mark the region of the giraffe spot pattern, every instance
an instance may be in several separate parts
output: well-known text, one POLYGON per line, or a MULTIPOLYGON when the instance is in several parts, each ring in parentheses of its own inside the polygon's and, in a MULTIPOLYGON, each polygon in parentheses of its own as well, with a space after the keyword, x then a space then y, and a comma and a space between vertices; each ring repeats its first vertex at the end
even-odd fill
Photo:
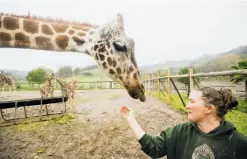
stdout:
POLYGON ((78 36, 85 36, 86 34, 82 32, 80 32, 79 31, 78 36))
POLYGON ((68 45, 69 39, 67 35, 59 35, 61 36, 57 36, 56 39, 56 43, 60 49, 65 50, 68 45))
POLYGON ((94 48, 95 52, 97 50, 98 46, 99 45, 95 45, 94 48))
POLYGON ((81 26, 72 26, 73 29, 78 30, 87 31, 85 32, 89 31, 89 28, 81 26))
POLYGON ((129 75, 132 71, 133 73, 133 69, 134 70, 132 66, 131 65, 128 71, 128 73, 129 75))
POLYGON ((34 33, 38 33, 38 27, 39 23, 35 21, 29 20, 23 20, 23 28, 26 32, 34 34, 34 33))
POLYGON ((82 39, 78 39, 80 38, 74 36, 72 39, 75 41, 78 46, 80 46, 84 44, 86 42, 82 39))
POLYGON ((16 39, 14 46, 20 48, 28 48, 30 45, 30 38, 24 34, 20 32, 21 33, 16 33, 15 36, 15 41, 16 39))
POLYGON ((45 34, 49 35, 53 35, 53 31, 52 30, 47 24, 43 24, 42 27, 42 32, 45 34))
POLYGON ((106 50, 104 45, 97 51, 101 52, 105 52, 106 50))
POLYGON ((0 46, 6 47, 10 47, 10 45, 11 37, 9 33, 0 32, 0 46))
POLYGON ((116 67, 117 63, 115 59, 113 59, 113 67, 116 67))
POLYGON ((68 25, 60 24, 53 24, 55 23, 51 24, 51 25, 56 32, 58 33, 62 33, 66 31, 68 27, 68 25))
POLYGON ((106 57, 102 54, 99 54, 100 59, 102 62, 105 58, 106 57))
POLYGON ((19 23, 18 18, 14 17, 4 17, 3 24, 4 28, 8 30, 15 30, 19 28, 19 23))
POLYGON ((109 66, 112 66, 112 58, 108 57, 107 59, 107 63, 108 61, 109 66))
POLYGON ((102 62, 104 63, 102 65, 104 69, 107 69, 108 67, 106 62, 102 62))
POLYGON ((133 76, 136 81, 138 78, 137 73, 133 73, 135 74, 133 76))
POLYGON ((72 35, 76 32, 73 30, 69 30, 69 34, 72 35))
POLYGON ((116 70, 118 74, 121 74, 122 73, 121 68, 118 67, 116 70))
POLYGON ((123 77, 121 76, 119 76, 119 78, 122 82, 123 81, 123 77))
POLYGON ((115 71, 111 69, 110 68, 109 72, 111 75, 115 74, 115 71))
POLYGON ((107 44, 107 47, 109 50, 110 46, 110 42, 105 43, 107 44))
POLYGON ((96 60, 99 60, 98 54, 95 55, 96 60))
POLYGON ((78 51, 74 48, 70 49, 71 52, 76 52, 78 51))
POLYGON ((51 38, 47 38, 42 36, 39 36, 35 38, 36 42, 36 44, 38 47, 38 48, 46 50, 52 50, 53 48, 53 46, 50 39, 51 38))

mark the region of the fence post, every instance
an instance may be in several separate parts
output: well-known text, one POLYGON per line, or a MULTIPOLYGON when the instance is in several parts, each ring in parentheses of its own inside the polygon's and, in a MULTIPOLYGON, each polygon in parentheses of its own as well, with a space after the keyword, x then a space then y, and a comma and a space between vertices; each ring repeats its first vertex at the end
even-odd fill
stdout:
POLYGON ((154 90, 154 78, 153 80, 154 76, 152 72, 152 77, 151 75, 152 80, 151 80, 152 82, 151 86, 152 84, 151 89, 151 94, 154 90))
POLYGON ((190 86, 190 90, 189 94, 193 89, 193 84, 194 86, 193 80, 192 73, 193 75, 193 70, 192 66, 189 66, 189 76, 190 86))
POLYGON ((160 100, 160 70, 158 70, 158 94, 160 100))
POLYGON ((171 103, 171 79, 170 81, 171 71, 169 67, 168 66, 167 78, 167 82, 168 88, 167 86, 168 92, 168 99, 170 105, 171 103))
POLYGON ((146 91, 144 92, 147 92, 147 75, 145 75, 144 78, 144 88, 146 91))

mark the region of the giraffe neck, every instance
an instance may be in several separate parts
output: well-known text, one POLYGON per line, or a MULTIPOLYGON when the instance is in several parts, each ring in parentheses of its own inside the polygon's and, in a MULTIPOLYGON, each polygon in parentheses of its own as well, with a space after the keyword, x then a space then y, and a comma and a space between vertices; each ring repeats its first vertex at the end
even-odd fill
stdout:
POLYGON ((59 86, 64 87, 68 84, 66 82, 59 79, 57 79, 57 82, 61 85, 59 86))
POLYGON ((0 17, 0 48, 24 48, 41 50, 62 51, 82 52, 90 55, 90 48, 95 37, 95 31, 97 27, 93 25, 85 23, 83 24, 76 24, 65 22, 28 17, 24 17, 9 15, 5 15, 1 14, 0 17))

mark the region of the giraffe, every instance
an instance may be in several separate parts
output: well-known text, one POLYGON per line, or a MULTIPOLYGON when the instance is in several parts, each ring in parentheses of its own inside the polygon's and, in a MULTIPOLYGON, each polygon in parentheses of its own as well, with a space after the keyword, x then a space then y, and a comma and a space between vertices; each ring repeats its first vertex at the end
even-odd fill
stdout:
POLYGON ((9 75, 5 75, 1 73, 0 74, 0 87, 2 90, 3 91, 4 91, 4 87, 6 83, 9 87, 9 90, 11 93, 12 89, 15 93, 15 83, 12 77, 8 76, 9 75))
POLYGON ((0 88, 2 91, 3 93, 4 89, 5 81, 5 77, 1 72, 0 74, 0 88))
POLYGON ((73 73, 73 77, 71 82, 70 83, 70 84, 72 87, 74 91, 73 90, 72 96, 72 100, 74 98, 75 90, 80 86, 76 85, 78 84, 78 81, 75 77, 73 73))
POLYGON ((131 97, 135 99, 138 99, 143 102, 145 101, 145 91, 142 82, 138 66, 135 59, 134 50, 134 40, 125 34, 123 17, 120 13, 113 19, 100 26, 93 25, 88 23, 82 23, 68 22, 61 20, 54 20, 47 18, 42 18, 34 16, 21 16, 1 13, 0 16, 0 48, 23 48, 54 51, 61 52, 71 52, 84 53, 92 57, 98 65, 109 77, 123 85, 131 97))
POLYGON ((52 97, 54 96, 54 86, 53 82, 54 78, 54 74, 51 74, 47 81, 40 87, 40 90, 41 98, 48 97, 49 97, 49 94, 51 98, 52 97))
POLYGON ((75 91, 77 87, 76 83, 78 82, 73 79, 71 83, 69 83, 61 79, 57 78, 56 77, 56 81, 60 84, 62 92, 63 97, 64 96, 67 96, 69 99, 70 102, 73 98, 74 100, 74 97, 75 91))

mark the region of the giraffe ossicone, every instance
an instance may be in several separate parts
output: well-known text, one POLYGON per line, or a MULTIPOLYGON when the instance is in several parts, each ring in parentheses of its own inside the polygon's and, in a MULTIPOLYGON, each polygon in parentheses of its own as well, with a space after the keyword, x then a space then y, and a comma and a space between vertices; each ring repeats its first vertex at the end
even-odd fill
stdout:
POLYGON ((28 16, 18 16, 14 15, 0 14, 0 47, 5 48, 25 48, 43 50, 59 51, 84 53, 93 57, 99 66, 109 77, 123 85, 126 89, 131 97, 135 99, 140 99, 141 101, 145 101, 145 93, 136 61, 134 53, 134 40, 125 34, 123 16, 120 14, 115 18, 101 26, 98 26, 86 23, 75 23, 28 16))

